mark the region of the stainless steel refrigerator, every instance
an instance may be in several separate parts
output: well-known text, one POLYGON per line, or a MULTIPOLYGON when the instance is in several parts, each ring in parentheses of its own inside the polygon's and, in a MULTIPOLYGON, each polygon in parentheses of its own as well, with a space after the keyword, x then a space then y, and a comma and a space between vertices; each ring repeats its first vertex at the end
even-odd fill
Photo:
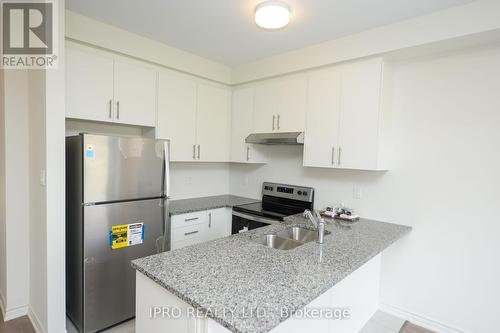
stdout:
POLYGON ((67 314, 80 332, 95 332, 129 319, 135 316, 135 272, 131 267, 131 260, 165 251, 170 249, 170 226, 168 210, 169 186, 169 142, 164 141, 130 137, 115 137, 99 135, 82 134, 66 138, 66 302, 67 314))

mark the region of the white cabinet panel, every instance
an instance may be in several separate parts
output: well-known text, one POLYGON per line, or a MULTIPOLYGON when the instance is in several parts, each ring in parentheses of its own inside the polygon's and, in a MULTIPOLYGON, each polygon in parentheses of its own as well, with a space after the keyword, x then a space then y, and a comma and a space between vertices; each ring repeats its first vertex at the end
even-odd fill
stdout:
POLYGON ((251 85, 250 87, 237 88, 233 90, 232 107, 232 123, 231 127, 232 131, 231 140, 231 162, 246 163, 265 163, 265 157, 261 147, 254 145, 245 143, 246 137, 253 132, 254 97, 254 89, 251 85))
POLYGON ((116 105, 115 121, 119 123, 129 124, 154 127, 156 123, 156 71, 150 68, 145 67, 138 63, 130 62, 115 61, 114 68, 114 93, 116 105))
POLYGON ((342 89, 340 129, 339 130, 339 143, 338 166, 342 168, 357 169, 377 169, 377 159, 379 140, 379 121, 381 109, 382 62, 378 59, 354 63, 344 66, 342 70, 342 89))
POLYGON ((230 104, 231 96, 229 88, 201 82, 198 86, 198 102, 196 126, 196 133, 197 149, 196 154, 198 160, 212 162, 226 162, 230 160, 231 114, 230 116, 231 109, 230 104))
POLYGON ((231 234, 232 210, 227 208, 222 208, 208 211, 208 240, 216 239, 228 236, 231 234))
POLYGON ((277 89, 275 80, 259 83, 255 86, 254 109, 254 133, 269 133, 276 130, 276 119, 277 97, 276 95, 277 89))
POLYGON ((197 212, 175 215, 171 217, 171 223, 172 229, 180 228, 188 226, 190 226, 198 224, 204 224, 208 223, 208 220, 206 211, 199 211, 197 212))
POLYGON ((311 74, 309 80, 307 122, 305 138, 304 161, 305 166, 368 170, 387 170, 391 152, 390 143, 390 110, 383 104, 387 98, 390 87, 387 86, 389 71, 382 58, 375 58, 329 69, 320 70, 311 74))
POLYGON ((304 166, 327 167, 334 167, 337 160, 338 138, 340 107, 341 81, 340 71, 337 69, 330 69, 312 73, 309 78, 305 141, 304 146, 304 158, 303 162, 304 166))
POLYGON ((67 47, 66 52, 66 117, 73 118, 97 121, 113 121, 113 58, 102 54, 98 52, 95 53, 75 47, 67 47))
POLYGON ((196 142, 196 107, 197 91, 196 82, 191 78, 167 72, 159 72, 159 78, 158 101, 158 117, 156 133, 158 139, 169 139, 171 147, 171 161, 194 161, 194 149, 196 142))
POLYGON ((254 132, 259 133, 282 132, 299 132, 304 130, 305 126, 305 115, 307 96, 307 80, 305 76, 301 75, 297 75, 289 77, 265 81, 257 84, 255 88, 254 132))
POLYGON ((304 131, 305 125, 305 118, 307 95, 307 80, 305 76, 299 75, 295 76, 289 77, 280 80, 276 86, 276 112, 277 116, 276 123, 276 130, 279 132, 300 132, 304 131))

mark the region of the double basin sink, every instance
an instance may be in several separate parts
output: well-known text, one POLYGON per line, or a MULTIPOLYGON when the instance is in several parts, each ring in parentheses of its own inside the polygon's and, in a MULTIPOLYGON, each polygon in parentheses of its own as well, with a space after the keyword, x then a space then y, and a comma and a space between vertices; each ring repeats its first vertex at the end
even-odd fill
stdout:
MULTIPOLYGON (((316 241, 318 240, 318 233, 316 230, 312 230, 300 227, 292 227, 281 231, 274 234, 267 234, 254 240, 257 243, 266 246, 270 248, 282 250, 290 250, 309 242, 316 241)), ((325 236, 331 233, 325 230, 325 236)))

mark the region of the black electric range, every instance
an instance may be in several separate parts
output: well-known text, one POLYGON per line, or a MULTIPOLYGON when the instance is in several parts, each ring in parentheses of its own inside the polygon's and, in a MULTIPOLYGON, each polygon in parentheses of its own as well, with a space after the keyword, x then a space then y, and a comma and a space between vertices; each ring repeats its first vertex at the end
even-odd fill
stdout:
POLYGON ((254 203, 239 205, 233 207, 232 226, 232 234, 246 231, 276 223, 280 223, 286 216, 294 215, 302 212, 307 209, 312 211, 314 203, 314 189, 310 187, 298 186, 264 182, 262 188, 262 201, 254 203))

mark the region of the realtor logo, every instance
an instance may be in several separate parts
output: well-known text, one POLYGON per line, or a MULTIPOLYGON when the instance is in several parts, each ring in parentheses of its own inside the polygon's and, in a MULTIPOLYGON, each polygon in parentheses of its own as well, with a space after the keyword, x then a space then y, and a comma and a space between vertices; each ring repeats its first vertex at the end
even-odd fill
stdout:
POLYGON ((53 1, 39 1, 35 0, 29 2, 1 1, 2 35, 2 67, 7 68, 54 68, 56 63, 57 57, 54 53, 54 43, 55 39, 54 22, 55 5, 53 1))

